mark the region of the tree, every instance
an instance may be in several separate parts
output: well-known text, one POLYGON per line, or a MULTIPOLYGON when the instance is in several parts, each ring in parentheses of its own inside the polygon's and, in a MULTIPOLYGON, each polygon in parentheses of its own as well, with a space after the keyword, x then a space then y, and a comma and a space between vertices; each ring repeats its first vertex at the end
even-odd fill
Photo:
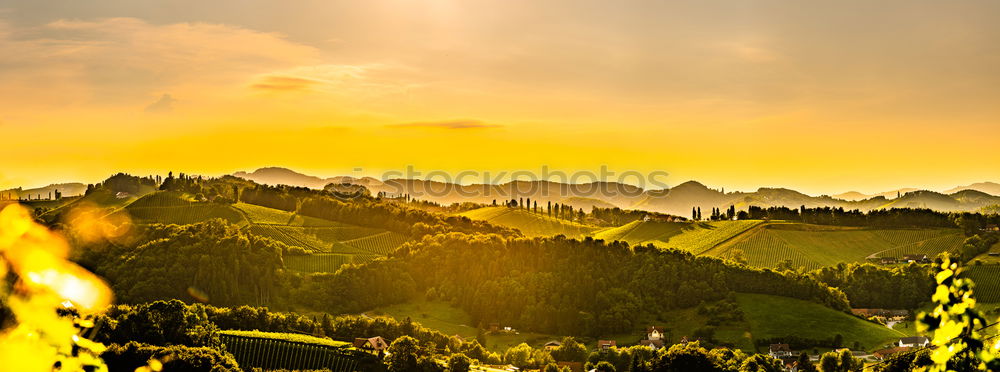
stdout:
POLYGON ((784 370, 783 363, 779 360, 769 356, 761 354, 756 354, 745 359, 738 372, 781 372, 784 370))
POLYGON ((840 362, 839 357, 836 352, 828 352, 823 354, 820 360, 820 370, 823 372, 841 372, 840 366, 840 362))
POLYGON ((606 361, 599 361, 594 368, 595 371, 602 372, 616 372, 615 366, 606 361))
POLYGON ((922 333, 935 335, 931 342, 936 347, 931 354, 932 364, 928 370, 932 372, 955 371, 959 372, 984 370, 995 371, 1000 370, 1000 360, 995 346, 1000 346, 1000 340, 991 345, 985 344, 988 339, 978 331, 985 327, 987 323, 984 317, 974 308, 976 303, 973 297, 973 283, 968 279, 960 277, 961 267, 949 257, 945 256, 936 270, 937 289, 931 299, 937 305, 932 312, 921 314, 917 320, 917 329, 922 333))
POLYGON ((523 369, 532 365, 533 363, 532 358, 532 348, 526 343, 521 343, 521 344, 508 348, 503 355, 504 362, 523 369))
POLYGON ((676 344, 672 346, 665 352, 660 354, 652 361, 651 366, 652 372, 711 372, 719 370, 709 357, 707 350, 701 347, 700 342, 696 341, 685 344, 676 344))
POLYGON ((578 342, 573 337, 564 337, 560 346, 551 352, 552 357, 557 361, 566 362, 583 362, 587 359, 588 353, 586 346, 578 342))
POLYGON ((864 367, 864 362, 859 359, 854 357, 852 353, 848 350, 845 349, 840 351, 839 357, 840 367, 841 371, 846 372, 861 372, 864 367))
POLYGON ((818 372, 817 368, 811 361, 808 354, 804 352, 801 352, 797 360, 798 372, 818 372))
POLYGON ((471 364, 471 360, 465 354, 461 353, 457 353, 450 356, 447 363, 449 372, 469 372, 471 364))
POLYGON ((385 360, 387 371, 392 372, 408 372, 418 370, 418 358, 419 348, 417 340, 409 336, 403 336, 394 340, 388 349, 388 355, 385 360))

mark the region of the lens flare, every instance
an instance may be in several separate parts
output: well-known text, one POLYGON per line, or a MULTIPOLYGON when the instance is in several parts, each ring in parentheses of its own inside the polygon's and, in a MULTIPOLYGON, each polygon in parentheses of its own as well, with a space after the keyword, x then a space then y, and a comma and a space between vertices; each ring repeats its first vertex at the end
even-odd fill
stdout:
MULTIPOLYGON (((98 356, 105 348, 100 344, 78 336, 79 328, 87 324, 58 314, 56 309, 73 307, 83 314, 101 312, 112 300, 112 292, 103 280, 67 259, 69 245, 63 237, 34 222, 28 210, 17 204, 9 204, 0 211, 0 274, 11 271, 20 278, 6 300, 18 324, 0 332, 0 364, 5 370, 28 371, 52 371, 54 361, 59 361, 61 370, 67 371, 86 370, 90 367, 104 367, 98 356)), ((100 368, 90 370, 107 370, 100 368)))

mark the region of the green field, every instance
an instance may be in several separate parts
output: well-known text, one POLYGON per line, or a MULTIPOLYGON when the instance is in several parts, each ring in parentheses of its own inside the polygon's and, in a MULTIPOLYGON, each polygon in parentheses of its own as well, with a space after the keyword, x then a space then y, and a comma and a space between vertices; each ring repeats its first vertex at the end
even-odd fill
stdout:
POLYGON ((689 251, 695 254, 701 254, 718 245, 763 223, 763 221, 755 220, 742 221, 684 222, 635 221, 619 227, 603 230, 593 234, 594 238, 609 241, 624 241, 634 245, 652 244, 658 247, 679 249, 689 251))
POLYGON ((791 260, 793 267, 803 267, 810 269, 833 265, 843 262, 863 262, 870 257, 900 257, 906 254, 925 254, 931 257, 941 252, 957 247, 962 243, 963 237, 957 229, 871 229, 812 225, 793 223, 774 223, 758 228, 710 250, 706 254, 724 258, 733 258, 739 250, 752 266, 771 267, 783 260, 791 260))
POLYGON ((464 212, 458 215, 475 220, 484 220, 499 225, 518 229, 526 236, 530 237, 543 236, 552 236, 561 234, 571 238, 584 236, 598 229, 597 227, 582 224, 552 217, 542 212, 536 213, 523 209, 503 207, 486 207, 464 212))
MULTIPOLYGON (((847 347, 857 342, 867 350, 876 349, 898 338, 910 335, 810 302, 778 296, 750 294, 736 294, 736 300, 744 314, 745 321, 715 327, 715 337, 718 342, 731 345, 749 351, 755 350, 753 339, 761 339, 791 336, 827 340, 840 333, 847 347)), ((471 338, 476 336, 477 330, 470 317, 463 311, 443 301, 414 300, 410 302, 379 308, 365 313, 369 315, 386 315, 402 320, 408 317, 413 321, 446 334, 471 338)), ((705 326, 708 319, 692 308, 672 311, 664 314, 663 319, 646 319, 634 332, 616 335, 603 335, 599 338, 616 340, 619 346, 634 345, 645 336, 644 332, 645 326, 654 325, 665 327, 670 339, 676 342, 685 336, 691 337, 698 328, 705 326)), ((522 332, 520 334, 500 335, 487 335, 487 348, 496 351, 502 351, 523 341, 538 348, 548 341, 561 339, 562 336, 522 332)))
POLYGON ((901 332, 813 303, 784 297, 753 294, 737 294, 737 301, 744 312, 750 334, 755 338, 768 338, 790 336, 795 336, 812 339, 828 339, 838 334, 843 335, 844 345, 849 346, 856 342, 860 343, 865 350, 875 349, 906 335, 901 332))

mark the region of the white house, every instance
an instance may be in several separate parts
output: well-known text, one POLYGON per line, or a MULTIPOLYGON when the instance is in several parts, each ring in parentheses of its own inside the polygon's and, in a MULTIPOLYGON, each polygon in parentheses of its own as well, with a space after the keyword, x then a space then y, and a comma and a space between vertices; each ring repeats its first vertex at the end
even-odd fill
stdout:
POLYGON ((908 337, 900 338, 898 342, 898 347, 927 347, 929 344, 929 339, 926 337, 919 336, 917 337, 908 337))
POLYGON ((652 326, 647 328, 647 340, 661 340, 665 338, 665 336, 662 327, 652 326))
POLYGON ((794 356, 788 344, 771 344, 769 347, 769 355, 774 358, 788 358, 794 356))

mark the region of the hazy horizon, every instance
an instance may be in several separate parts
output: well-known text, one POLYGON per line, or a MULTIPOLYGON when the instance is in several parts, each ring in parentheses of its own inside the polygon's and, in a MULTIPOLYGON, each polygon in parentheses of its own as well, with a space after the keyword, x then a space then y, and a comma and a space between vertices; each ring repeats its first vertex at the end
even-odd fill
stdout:
POLYGON ((1000 76, 995 68, 1000 57, 1000 3, 984 1, 945 3, 928 1, 844 2, 791 7, 782 2, 645 2, 626 7, 600 2, 341 2, 309 1, 291 4, 180 1, 168 5, 101 0, 92 2, 12 0, 0 6, 0 67, 0 128, 8 139, 1 148, 0 188, 78 180, 94 182, 118 171, 145 174, 183 171, 213 176, 275 164, 310 174, 350 174, 354 166, 378 172, 408 165, 447 172, 535 169, 543 164, 569 172, 600 167, 641 172, 668 171, 676 183, 691 179, 736 190, 778 185, 818 195, 854 191, 870 193, 911 186, 936 190, 985 181, 1000 171, 1000 153, 993 150, 1000 133, 1000 76))

